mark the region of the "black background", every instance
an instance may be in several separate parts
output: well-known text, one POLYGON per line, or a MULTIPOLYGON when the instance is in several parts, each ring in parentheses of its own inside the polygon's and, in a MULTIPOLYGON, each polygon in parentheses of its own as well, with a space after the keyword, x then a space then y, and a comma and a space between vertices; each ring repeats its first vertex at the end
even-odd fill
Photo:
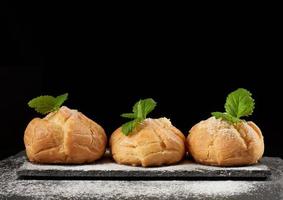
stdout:
POLYGON ((265 17, 233 18, 206 16, 188 16, 180 14, 173 15, 141 13, 136 16, 119 13, 106 12, 99 14, 95 11, 80 9, 33 9, 28 7, 8 8, 1 7, 1 32, 0 89, 1 93, 0 108, 1 135, 0 140, 0 159, 24 149, 23 138, 26 125, 32 118, 40 116, 27 106, 27 102, 32 98, 42 94, 58 95, 68 91, 69 99, 65 105, 79 110, 102 125, 109 135, 125 121, 119 115, 124 112, 130 112, 133 104, 140 98, 152 97, 159 103, 151 117, 167 116, 186 136, 191 126, 203 119, 209 118, 211 111, 224 111, 225 96, 233 90, 242 87, 249 89, 256 101, 255 113, 249 119, 255 121, 261 128, 265 138, 266 149, 265 156, 282 156, 282 101, 281 96, 283 80, 280 70, 282 66, 281 52, 282 44, 280 28, 274 20, 269 20, 265 17))

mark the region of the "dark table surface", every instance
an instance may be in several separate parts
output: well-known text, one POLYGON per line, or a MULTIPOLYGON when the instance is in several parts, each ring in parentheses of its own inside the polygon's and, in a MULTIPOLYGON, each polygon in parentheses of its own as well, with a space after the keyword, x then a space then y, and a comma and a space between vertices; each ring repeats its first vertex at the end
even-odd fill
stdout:
POLYGON ((271 170, 271 176, 265 180, 128 180, 130 181, 122 180, 19 180, 15 171, 21 166, 25 159, 24 151, 1 161, 0 162, 0 199, 77 199, 164 199, 227 199, 231 200, 235 199, 262 200, 262 199, 275 200, 283 199, 283 160, 279 158, 265 157, 262 159, 262 163, 267 165, 271 170))

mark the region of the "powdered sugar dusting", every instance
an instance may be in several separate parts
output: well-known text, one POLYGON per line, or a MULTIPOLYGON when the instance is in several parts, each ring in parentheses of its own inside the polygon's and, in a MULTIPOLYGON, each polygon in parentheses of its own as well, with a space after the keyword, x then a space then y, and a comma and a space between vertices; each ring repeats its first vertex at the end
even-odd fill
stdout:
POLYGON ((161 118, 155 119, 149 118, 145 119, 143 123, 146 125, 149 125, 153 123, 157 124, 162 127, 168 127, 172 126, 172 124, 170 120, 170 119, 163 117, 161 118))
POLYGON ((196 182, 191 184, 187 186, 189 191, 194 194, 197 195, 201 195, 217 196, 238 195, 244 193, 248 193, 254 191, 258 187, 260 186, 256 186, 252 183, 245 182, 241 181, 203 181, 201 182, 196 182))
POLYGON ((90 194, 94 194, 98 197, 103 198, 111 196, 118 198, 122 197, 131 198, 138 196, 149 197, 153 196, 156 198, 160 198, 171 195, 172 191, 177 195, 174 197, 183 197, 192 196, 201 199, 203 196, 208 197, 229 197, 252 193, 259 189, 261 186, 252 182, 236 181, 153 181, 119 181, 119 183, 116 181, 76 181, 75 184, 70 181, 18 181, 16 185, 15 182, 9 183, 8 187, 11 188, 15 187, 18 189, 15 192, 24 196, 36 195, 38 197, 46 195, 47 197, 49 191, 52 191, 52 196, 60 195, 61 197, 70 198, 80 197, 80 199, 89 197, 90 194), (125 188, 128 191, 125 193, 125 188))

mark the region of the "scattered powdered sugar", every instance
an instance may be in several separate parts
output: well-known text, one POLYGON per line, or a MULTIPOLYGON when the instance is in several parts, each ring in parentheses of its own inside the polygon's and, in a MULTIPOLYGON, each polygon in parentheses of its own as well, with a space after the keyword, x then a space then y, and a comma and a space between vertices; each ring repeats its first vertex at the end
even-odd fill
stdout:
POLYGON ((195 181, 197 182, 192 182, 192 184, 187 185, 187 190, 193 194, 197 195, 216 196, 238 195, 244 193, 249 193, 256 190, 257 189, 259 185, 254 185, 253 183, 245 181, 195 181))
POLYGON ((118 181, 62 181, 33 181, 18 181, 17 185, 15 182, 10 183, 9 188, 17 188, 13 192, 19 194, 24 197, 32 196, 37 197, 53 197, 60 195, 62 197, 75 199, 76 197, 80 199, 86 198, 95 195, 100 198, 111 197, 119 198, 124 197, 122 198, 144 197, 167 198, 174 194, 174 199, 182 198, 191 196, 201 200, 204 197, 225 197, 238 196, 244 194, 252 195, 252 194, 260 189, 260 185, 245 181, 118 181), (48 193, 52 190, 52 195, 48 193))

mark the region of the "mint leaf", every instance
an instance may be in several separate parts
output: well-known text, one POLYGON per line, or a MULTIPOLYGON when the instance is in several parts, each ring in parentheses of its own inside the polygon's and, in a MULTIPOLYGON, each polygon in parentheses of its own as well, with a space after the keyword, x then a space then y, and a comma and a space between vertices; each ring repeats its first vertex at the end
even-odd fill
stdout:
POLYGON ((126 118, 135 119, 137 117, 135 113, 123 113, 125 114, 121 114, 120 116, 126 118))
POLYGON ((138 119, 142 119, 143 117, 143 112, 141 100, 140 100, 137 105, 137 110, 136 114, 138 119))
POLYGON ((149 99, 146 99, 141 102, 142 104, 142 106, 143 118, 147 118, 146 117, 149 113, 153 111, 157 104, 152 98, 147 98, 149 99))
POLYGON ((211 113, 216 119, 220 118, 227 121, 231 123, 236 123, 240 121, 241 121, 240 117, 250 116, 253 112, 255 105, 254 98, 253 100, 252 95, 248 90, 241 88, 238 89, 232 92, 227 96, 225 106, 224 105, 226 113, 216 112, 211 113))
POLYGON ((132 108, 133 113, 126 113, 120 115, 125 118, 135 119, 122 125, 122 131, 124 135, 128 135, 131 131, 132 132, 136 125, 144 120, 150 112, 152 112, 156 106, 156 102, 151 98, 147 98, 149 99, 140 100, 134 104, 133 109, 132 108))
POLYGON ((148 114, 153 111, 157 104, 152 98, 146 98, 148 99, 140 100, 133 106, 133 112, 139 114, 140 116, 141 117, 145 119, 148 114))
POLYGON ((46 96, 40 96, 33 99, 28 102, 29 107, 33 108, 38 112, 42 114, 46 114, 50 112, 54 108, 55 104, 55 98, 53 96, 49 96, 45 95, 46 96))
POLYGON ((226 112, 235 117, 239 118, 244 116, 248 116, 252 114, 253 112, 255 103, 254 102, 254 98, 253 100, 252 95, 248 90, 241 88, 240 88, 235 91, 229 94, 226 100, 225 107, 226 112))
POLYGON ((28 102, 28 106, 35 109, 35 111, 36 111, 41 114, 47 114, 53 111, 54 111, 58 110, 63 103, 67 98, 68 97, 68 93, 55 97, 47 95, 40 96, 33 99, 28 102))
POLYGON ((65 93, 65 94, 57 96, 55 99, 55 104, 56 108, 60 108, 63 103, 68 99, 68 93, 65 93))
POLYGON ((240 121, 239 119, 232 116, 230 114, 218 112, 212 112, 211 114, 217 119, 219 119, 220 118, 225 120, 231 123, 236 123, 240 121))
POLYGON ((129 135, 138 124, 139 123, 143 120, 139 119, 136 119, 134 120, 133 120, 122 125, 122 133, 127 136, 128 135, 129 135))

